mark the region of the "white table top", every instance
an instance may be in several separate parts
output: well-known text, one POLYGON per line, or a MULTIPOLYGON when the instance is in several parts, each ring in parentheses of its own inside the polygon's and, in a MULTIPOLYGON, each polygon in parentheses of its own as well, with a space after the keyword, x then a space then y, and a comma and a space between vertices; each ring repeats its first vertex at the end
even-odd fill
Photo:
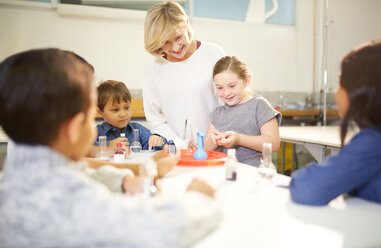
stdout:
POLYGON ((0 143, 7 143, 8 139, 8 137, 3 130, 0 130, 0 143))
MULTIPOLYGON (((280 135, 281 141, 295 143, 308 143, 312 144, 325 145, 329 147, 339 148, 341 147, 340 136, 340 126, 282 126, 278 129, 280 130, 280 135)), ((354 135, 355 131, 349 131, 346 140, 347 141, 354 135)))
POLYGON ((222 210, 223 218, 219 228, 193 246, 196 248, 223 247, 339 247, 381 247, 381 236, 378 232, 381 228, 381 205, 354 198, 346 199, 340 197, 331 202, 328 206, 318 207, 312 207, 295 204, 290 199, 289 190, 283 187, 288 185, 290 178, 278 174, 272 185, 264 185, 260 183, 256 167, 240 164, 238 168, 238 180, 234 182, 224 180, 225 170, 224 166, 197 167, 182 167, 178 166, 160 181, 164 194, 181 194, 194 176, 196 175, 209 181, 214 186, 219 188, 216 198, 222 210))

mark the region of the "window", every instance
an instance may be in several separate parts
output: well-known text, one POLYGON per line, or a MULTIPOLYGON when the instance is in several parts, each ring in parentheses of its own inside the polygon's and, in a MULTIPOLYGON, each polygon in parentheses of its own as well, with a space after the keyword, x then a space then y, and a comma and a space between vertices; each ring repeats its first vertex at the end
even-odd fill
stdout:
POLYGON ((295 0, 234 0, 187 0, 187 10, 189 14, 190 1, 193 1, 193 16, 198 17, 220 19, 239 21, 255 20, 254 22, 269 24, 286 25, 295 25, 295 0), (259 15, 257 16, 247 16, 249 15, 259 15), (275 12, 270 15, 273 10, 275 12))
MULTIPOLYGON (((69 4, 85 5, 92 6, 106 7, 113 8, 129 9, 138 10, 148 10, 154 5, 160 2, 163 2, 163 0, 60 0, 60 3, 69 4)), ((177 2, 185 8, 186 2, 186 0, 178 0, 175 2, 177 2)))

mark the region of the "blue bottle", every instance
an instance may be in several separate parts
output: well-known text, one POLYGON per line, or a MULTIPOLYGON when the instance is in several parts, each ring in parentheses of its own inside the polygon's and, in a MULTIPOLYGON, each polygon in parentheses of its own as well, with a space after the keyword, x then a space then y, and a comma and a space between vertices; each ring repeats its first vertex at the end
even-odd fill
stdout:
POLYGON ((203 139, 205 135, 205 133, 203 132, 199 132, 197 133, 198 139, 197 149, 196 152, 194 152, 193 156, 194 160, 206 160, 207 158, 207 154, 204 149, 203 146, 203 139))
POLYGON ((169 140, 168 143, 168 153, 171 154, 175 155, 176 153, 176 147, 173 140, 169 140))

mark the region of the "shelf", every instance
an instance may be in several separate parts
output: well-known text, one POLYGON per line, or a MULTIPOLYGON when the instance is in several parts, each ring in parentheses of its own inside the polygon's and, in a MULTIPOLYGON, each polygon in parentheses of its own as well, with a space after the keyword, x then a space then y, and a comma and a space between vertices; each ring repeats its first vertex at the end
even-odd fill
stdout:
MULTIPOLYGON (((317 116, 320 114, 320 110, 318 109, 307 109, 301 110, 293 109, 295 110, 289 109, 286 109, 282 110, 277 110, 282 113, 282 116, 317 116)), ((327 115, 338 115, 338 111, 334 109, 329 109, 331 110, 327 110, 327 115)))
MULTIPOLYGON (((321 110, 317 109, 284 109, 282 110, 278 110, 282 115, 283 117, 292 116, 319 116, 321 110)), ((132 101, 131 105, 132 109, 132 118, 145 118, 144 110, 143 105, 143 99, 141 98, 133 98, 132 101)), ((334 109, 331 109, 327 110, 327 115, 330 116, 336 116, 338 115, 338 111, 334 109)), ((98 114, 96 118, 100 118, 102 117, 98 114)))

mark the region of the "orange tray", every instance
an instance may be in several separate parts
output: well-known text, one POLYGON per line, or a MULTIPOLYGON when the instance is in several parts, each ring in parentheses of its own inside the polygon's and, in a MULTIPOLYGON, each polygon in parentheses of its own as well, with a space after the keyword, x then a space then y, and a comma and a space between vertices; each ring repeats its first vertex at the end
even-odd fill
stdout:
POLYGON ((213 151, 206 151, 206 152, 208 156, 206 160, 194 160, 193 157, 193 153, 197 150, 185 149, 180 149, 181 155, 181 157, 177 164, 179 166, 211 166, 224 165, 227 154, 221 152, 213 151))

